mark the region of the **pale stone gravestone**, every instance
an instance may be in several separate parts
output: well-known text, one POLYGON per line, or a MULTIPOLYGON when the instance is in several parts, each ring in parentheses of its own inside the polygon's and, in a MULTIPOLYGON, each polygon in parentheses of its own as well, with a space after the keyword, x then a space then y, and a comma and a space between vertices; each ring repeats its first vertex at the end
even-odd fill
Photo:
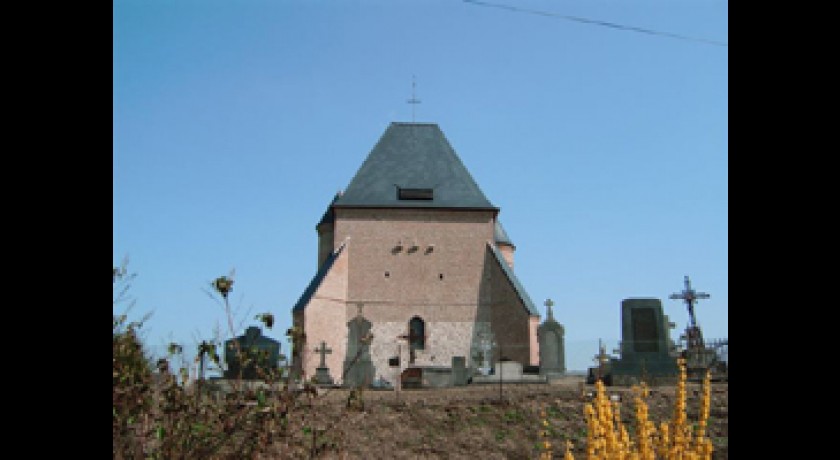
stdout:
POLYGON ((360 314, 347 323, 348 329, 348 333, 347 354, 344 361, 343 371, 344 377, 343 386, 353 388, 363 386, 369 386, 374 380, 374 368, 371 359, 369 347, 370 343, 369 341, 372 324, 360 314))
POLYGON ((678 370, 676 360, 670 353, 669 335, 660 300, 655 298, 634 298, 622 300, 622 339, 620 347, 620 359, 612 360, 610 364, 613 383, 621 385, 633 384, 643 380, 650 384, 672 380, 677 376, 678 370))
POLYGON ((276 340, 263 336, 259 327, 251 326, 246 329, 244 335, 225 341, 225 360, 227 367, 222 376, 227 379, 235 379, 240 377, 239 373, 242 372, 241 378, 248 380, 253 380, 261 378, 267 373, 278 369, 281 344, 276 340), (251 362, 242 368, 239 353, 251 362))
POLYGON ((467 384, 468 375, 467 373, 466 360, 464 356, 453 356, 452 359, 452 386, 463 386, 467 384))
POLYGON ((523 374, 523 366, 520 362, 514 361, 501 361, 495 363, 495 378, 497 381, 500 377, 504 381, 517 381, 522 380, 523 374))
POLYGON ((421 388, 442 388, 451 387, 453 384, 453 369, 445 366, 425 366, 417 368, 421 371, 421 388))
POLYGON ((539 354, 540 362, 539 371, 540 375, 561 375, 565 373, 564 328, 554 319, 551 307, 553 303, 550 299, 546 301, 547 311, 547 319, 539 326, 537 331, 539 346, 539 354))
POLYGON ((315 383, 325 385, 331 385, 334 383, 332 377, 331 377, 325 361, 326 354, 331 354, 333 350, 326 347, 326 343, 322 340, 320 347, 315 349, 314 351, 320 354, 320 365, 316 368, 315 383))
POLYGON ((477 342, 478 360, 481 365, 477 368, 478 374, 485 376, 489 375, 492 367, 491 362, 492 351, 495 346, 495 343, 492 332, 486 331, 479 334, 477 338, 477 342))

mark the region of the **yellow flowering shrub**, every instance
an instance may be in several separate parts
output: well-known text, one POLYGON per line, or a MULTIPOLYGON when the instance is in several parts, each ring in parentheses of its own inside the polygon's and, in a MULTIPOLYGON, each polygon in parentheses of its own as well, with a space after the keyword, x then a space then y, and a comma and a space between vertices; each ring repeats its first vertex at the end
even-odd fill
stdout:
MULTIPOLYGON (((648 418, 648 407, 645 401, 649 394, 646 384, 633 388, 634 395, 636 431, 632 439, 619 417, 619 403, 609 401, 604 384, 600 380, 596 381, 596 394, 593 402, 587 404, 584 408, 587 425, 586 456, 587 460, 653 460, 657 459, 680 460, 711 460, 713 449, 712 442, 706 435, 706 431, 711 399, 711 374, 707 372, 703 385, 703 394, 700 413, 696 431, 687 423, 686 410, 686 369, 685 360, 681 358, 678 362, 680 372, 676 390, 674 413, 671 423, 661 422, 658 429, 648 418)), ((571 443, 567 441, 564 459, 573 460, 571 443)))

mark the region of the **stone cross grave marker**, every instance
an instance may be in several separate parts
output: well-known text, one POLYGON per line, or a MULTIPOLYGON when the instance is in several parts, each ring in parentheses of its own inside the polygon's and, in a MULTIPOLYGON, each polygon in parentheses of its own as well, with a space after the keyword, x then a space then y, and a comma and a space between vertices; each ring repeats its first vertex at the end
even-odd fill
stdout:
POLYGON ((330 354, 332 353, 332 349, 326 347, 326 342, 322 340, 320 348, 316 348, 314 351, 320 354, 320 366, 318 367, 324 368, 326 367, 325 358, 326 354, 330 354))
POLYGON ((544 304, 547 308, 547 320, 553 320, 553 314, 552 309, 551 307, 555 305, 555 304, 549 297, 545 302, 544 304))
POLYGON ((315 349, 314 351, 320 354, 320 366, 316 369, 316 373, 315 377, 317 383, 322 384, 332 384, 333 382, 332 378, 329 374, 329 370, 326 365, 325 358, 326 354, 331 354, 333 349, 327 348, 325 341, 322 341, 320 347, 315 349))

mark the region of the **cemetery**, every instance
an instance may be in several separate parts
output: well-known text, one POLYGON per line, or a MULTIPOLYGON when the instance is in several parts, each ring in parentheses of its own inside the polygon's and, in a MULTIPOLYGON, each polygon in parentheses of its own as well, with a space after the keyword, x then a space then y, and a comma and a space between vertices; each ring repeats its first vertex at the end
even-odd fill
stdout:
MULTIPOLYGON (((695 332, 695 348, 683 348, 670 338, 670 323, 659 298, 628 298, 619 302, 623 337, 616 356, 608 355, 602 345, 595 360, 601 365, 590 370, 589 378, 565 372, 564 327, 555 319, 552 300, 546 299, 546 320, 537 328, 540 350, 538 366, 526 365, 505 356, 494 340, 480 340, 476 362, 469 366, 465 357, 453 357, 449 366, 411 365, 412 347, 388 361, 399 380, 374 374, 370 358, 371 328, 359 311, 350 322, 347 347, 353 355, 344 361, 340 372, 334 372, 326 362, 335 347, 323 340, 311 350, 320 359, 315 373, 307 382, 291 372, 291 366, 281 366, 281 343, 265 336, 260 327, 248 326, 243 334, 225 342, 223 377, 177 384, 174 378, 157 378, 152 386, 168 399, 181 394, 183 410, 204 414, 225 408, 218 401, 236 402, 239 411, 262 413, 272 408, 263 431, 275 420, 281 428, 259 449, 270 458, 378 458, 388 446, 387 458, 447 457, 454 458, 534 458, 547 453, 562 454, 567 446, 575 458, 586 458, 587 432, 586 407, 594 403, 601 382, 609 382, 608 398, 619 412, 630 415, 637 411, 637 385, 644 382, 650 390, 644 401, 652 419, 669 421, 679 400, 695 418, 699 407, 707 407, 709 418, 705 431, 716 458, 728 458, 728 384, 724 378, 715 382, 686 380, 687 371, 711 362, 719 364, 717 351, 705 341, 692 311, 685 336, 695 332), (691 358, 690 350, 711 350, 712 357, 691 358)), ((686 279, 686 289, 671 300, 685 300, 693 309, 697 297, 686 279)), ((410 344, 416 337, 409 331, 405 336, 410 344)))
MULTIPOLYGON (((288 361, 278 340, 268 337, 260 327, 250 325, 222 343, 223 360, 210 342, 202 342, 196 361, 198 372, 175 375, 164 358, 155 373, 137 368, 133 387, 115 370, 115 450, 126 454, 138 446, 126 440, 140 439, 161 458, 243 458, 261 453, 267 458, 552 458, 568 453, 582 459, 593 442, 594 410, 605 424, 622 414, 648 414, 686 433, 692 430, 679 415, 691 406, 693 420, 700 419, 696 450, 728 458, 728 340, 704 338, 695 314, 696 302, 711 295, 693 290, 686 275, 683 290, 668 299, 686 302, 690 321, 677 342, 671 338, 671 324, 661 298, 631 297, 615 300, 622 341, 610 354, 601 343, 586 376, 567 372, 566 326, 555 316, 553 300, 546 298, 544 319, 514 269, 516 246, 498 218, 500 210, 487 199, 435 123, 391 123, 345 190, 337 193, 317 224, 317 269, 291 309, 288 361), (217 364, 221 375, 204 378, 207 359, 217 364), (160 410, 143 412, 152 399, 160 410)), ((131 333, 115 320, 115 357, 137 352, 131 333)), ((212 283, 228 313, 233 280, 222 276, 212 283)))

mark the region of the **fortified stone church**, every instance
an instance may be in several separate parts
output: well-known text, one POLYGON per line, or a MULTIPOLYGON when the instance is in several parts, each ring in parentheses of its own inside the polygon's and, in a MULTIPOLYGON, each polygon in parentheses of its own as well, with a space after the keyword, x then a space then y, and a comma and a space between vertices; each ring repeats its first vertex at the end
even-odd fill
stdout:
POLYGON ((401 368, 451 366, 453 358, 464 359, 467 367, 475 368, 490 359, 498 361, 500 348, 502 357, 527 365, 539 365, 537 333, 540 319, 539 312, 514 273, 514 245, 499 221, 500 209, 491 204, 450 145, 437 123, 391 123, 343 192, 336 195, 316 227, 318 236, 318 271, 293 308, 293 324, 305 332, 305 342, 293 357, 292 367, 307 379, 314 376, 323 359, 335 383, 342 383, 342 376, 356 364, 355 380, 385 376, 392 381, 394 357, 400 356, 401 368), (485 343, 495 343, 491 357, 481 355, 485 343), (318 352, 325 346, 329 354, 318 352))

